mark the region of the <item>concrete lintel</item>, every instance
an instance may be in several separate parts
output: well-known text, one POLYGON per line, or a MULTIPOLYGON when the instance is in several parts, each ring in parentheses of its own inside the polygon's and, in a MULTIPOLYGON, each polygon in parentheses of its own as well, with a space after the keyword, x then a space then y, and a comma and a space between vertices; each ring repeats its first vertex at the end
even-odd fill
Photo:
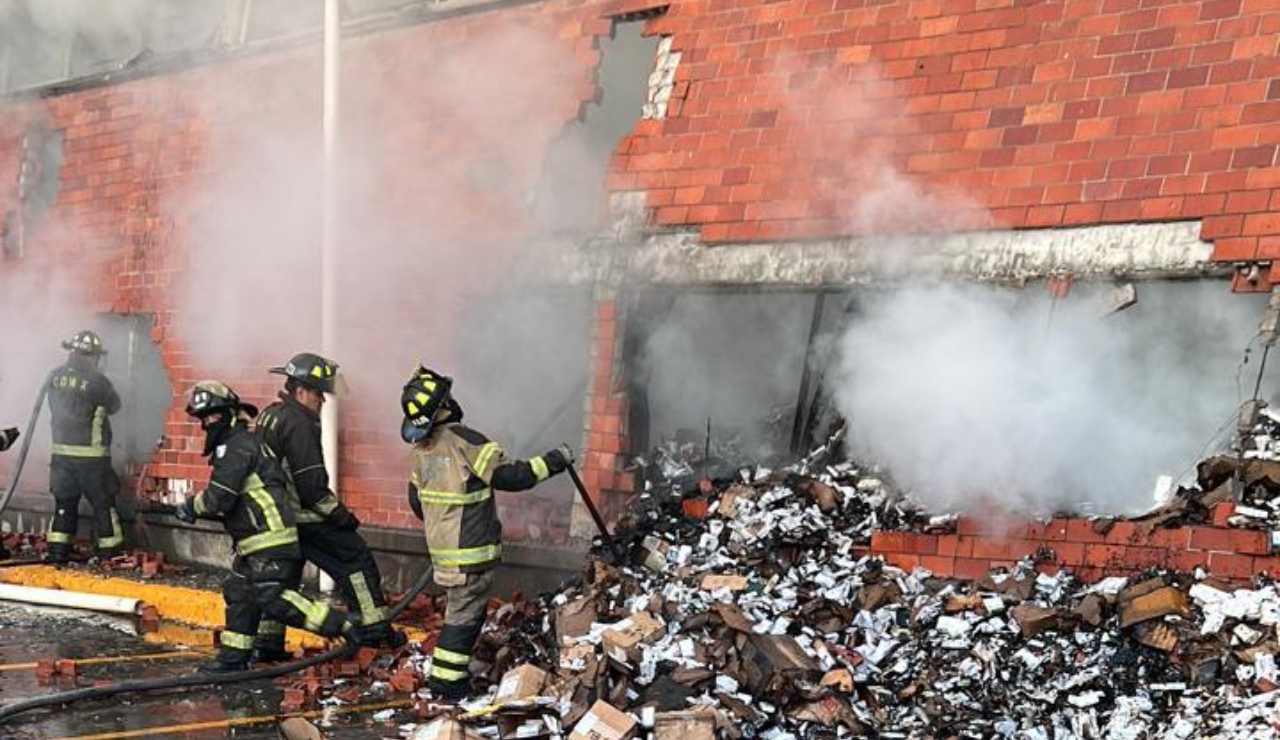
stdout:
POLYGON ((705 245, 694 231, 649 234, 632 241, 596 241, 565 272, 571 281, 650 285, 845 285, 920 278, 946 278, 1011 283, 1070 273, 1081 279, 1194 277, 1228 274, 1231 268, 1211 262, 1212 245, 1200 240, 1198 220, 1165 223, 1121 224, 1056 229, 979 231, 962 233, 876 238, 853 238, 818 241, 705 245))

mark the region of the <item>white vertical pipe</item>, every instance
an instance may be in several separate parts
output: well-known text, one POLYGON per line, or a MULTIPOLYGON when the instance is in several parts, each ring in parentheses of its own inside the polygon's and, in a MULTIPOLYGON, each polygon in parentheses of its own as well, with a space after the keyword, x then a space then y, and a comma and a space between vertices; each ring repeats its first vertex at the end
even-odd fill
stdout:
MULTIPOLYGON (((322 113, 323 145, 321 265, 321 335, 322 353, 328 357, 335 357, 336 334, 337 266, 336 262, 338 218, 337 205, 339 118, 341 22, 340 0, 325 0, 323 42, 323 96, 322 113)), ((330 397, 322 412, 322 446, 331 487, 336 491, 339 487, 338 404, 336 395, 330 397)), ((329 594, 334 588, 333 580, 321 571, 320 589, 329 594)))

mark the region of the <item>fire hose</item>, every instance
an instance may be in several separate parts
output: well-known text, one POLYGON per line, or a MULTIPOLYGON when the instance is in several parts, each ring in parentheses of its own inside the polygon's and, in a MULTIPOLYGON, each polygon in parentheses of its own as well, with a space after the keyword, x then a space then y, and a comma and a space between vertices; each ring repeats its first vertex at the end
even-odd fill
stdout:
MULTIPOLYGON (((76 701, 107 698, 123 694, 206 686, 218 686, 256 680, 271 679, 297 672, 332 660, 344 658, 354 653, 360 646, 351 638, 347 636, 341 644, 321 653, 293 662, 264 668, 216 674, 194 674, 167 678, 137 680, 73 690, 25 700, 0 707, 0 723, 16 715, 37 709, 62 706, 76 701)), ((388 621, 393 621, 432 580, 433 569, 429 566, 398 602, 388 611, 388 621)))
POLYGON ((7 488, 0 496, 0 514, 3 514, 16 490, 29 452, 36 425, 48 391, 49 384, 47 380, 42 384, 36 399, 29 422, 26 428, 11 479, 7 488))

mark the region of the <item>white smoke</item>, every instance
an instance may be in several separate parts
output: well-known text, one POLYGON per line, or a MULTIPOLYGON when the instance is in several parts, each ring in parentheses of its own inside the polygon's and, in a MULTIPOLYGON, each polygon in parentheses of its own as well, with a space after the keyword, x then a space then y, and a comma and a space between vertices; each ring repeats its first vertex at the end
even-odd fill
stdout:
POLYGON ((1019 509, 1048 509, 1090 502, 1098 512, 1129 513, 1149 507, 1157 475, 1187 476, 1207 447, 1234 429, 1234 410, 1251 389, 1256 360, 1237 377, 1243 352, 1256 332, 1260 301, 1230 294, 1227 285, 1215 281, 1183 284, 1141 284, 1137 307, 1106 317, 1103 291, 1082 286, 1056 305, 1046 293, 981 286, 928 286, 869 294, 839 345, 837 403, 848 419, 856 451, 883 463, 919 500, 941 507, 970 507, 992 503, 1019 509))

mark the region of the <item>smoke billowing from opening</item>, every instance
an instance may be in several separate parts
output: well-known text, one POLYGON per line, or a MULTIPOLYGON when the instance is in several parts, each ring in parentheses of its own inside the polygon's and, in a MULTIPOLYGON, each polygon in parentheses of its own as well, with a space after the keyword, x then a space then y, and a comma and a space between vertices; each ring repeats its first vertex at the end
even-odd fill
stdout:
POLYGON ((1098 513, 1129 513, 1149 507, 1158 475, 1193 476, 1195 463, 1234 430, 1235 410, 1252 390, 1258 359, 1239 369, 1244 350, 1253 339, 1264 302, 1230 294, 1224 283, 1208 281, 1184 284, 1140 284, 1137 306, 1107 317, 1104 288, 1079 287, 1055 306, 1046 292, 978 286, 930 286, 868 295, 838 345, 837 405, 847 417, 856 451, 881 463, 923 503, 939 507, 973 508, 993 502, 1003 507, 1042 510, 1089 502, 1098 513))

